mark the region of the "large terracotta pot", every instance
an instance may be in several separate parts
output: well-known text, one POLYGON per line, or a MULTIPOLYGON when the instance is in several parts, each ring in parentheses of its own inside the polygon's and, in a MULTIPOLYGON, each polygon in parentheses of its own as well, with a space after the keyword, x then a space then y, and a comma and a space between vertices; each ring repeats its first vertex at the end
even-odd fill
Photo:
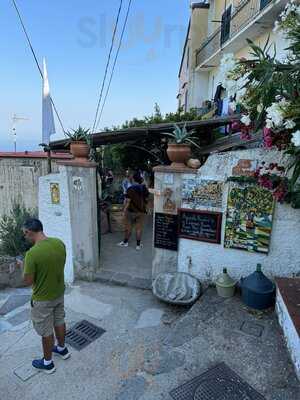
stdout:
POLYGON ((84 142, 80 142, 71 142, 70 149, 71 154, 77 159, 83 159, 87 160, 89 157, 90 149, 89 145, 84 142))
POLYGON ((188 160, 191 156, 191 149, 190 145, 186 144, 168 144, 167 153, 169 160, 173 163, 170 165, 174 166, 177 166, 182 167, 188 160))

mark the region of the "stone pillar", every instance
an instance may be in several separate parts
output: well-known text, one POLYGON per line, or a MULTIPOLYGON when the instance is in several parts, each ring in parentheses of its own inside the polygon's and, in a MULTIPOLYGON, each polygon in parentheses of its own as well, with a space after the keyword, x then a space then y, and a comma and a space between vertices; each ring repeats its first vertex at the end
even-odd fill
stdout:
POLYGON ((76 278, 92 280, 99 266, 99 252, 97 203, 96 174, 96 164, 88 162, 82 162, 74 160, 60 163, 59 174, 51 174, 40 178, 39 189, 39 216, 44 226, 44 231, 48 236, 57 237, 63 240, 66 246, 67 252, 67 258, 65 270, 65 279, 67 283, 72 283, 76 278))
MULTIPOLYGON (((178 215, 178 210, 181 206, 181 193, 183 174, 197 174, 196 170, 184 167, 159 166, 154 168, 155 176, 154 203, 154 226, 155 224, 155 214, 160 213, 174 215, 178 215)), ((164 272, 176 272, 178 269, 178 251, 159 248, 156 248, 154 243, 153 259, 152 266, 152 276, 154 280, 158 274, 164 272)), ((154 227, 154 238, 155 236, 155 225, 154 227)), ((179 239, 178 241, 178 247, 179 245, 179 239)))

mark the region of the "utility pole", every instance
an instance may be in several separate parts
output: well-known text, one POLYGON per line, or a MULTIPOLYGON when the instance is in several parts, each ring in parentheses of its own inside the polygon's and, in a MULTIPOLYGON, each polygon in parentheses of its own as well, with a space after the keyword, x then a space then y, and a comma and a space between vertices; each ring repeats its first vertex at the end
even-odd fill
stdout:
POLYGON ((18 151, 17 150, 17 136, 16 127, 17 123, 21 121, 25 121, 29 120, 29 118, 23 117, 18 117, 15 113, 12 118, 12 130, 14 145, 14 152, 18 151))

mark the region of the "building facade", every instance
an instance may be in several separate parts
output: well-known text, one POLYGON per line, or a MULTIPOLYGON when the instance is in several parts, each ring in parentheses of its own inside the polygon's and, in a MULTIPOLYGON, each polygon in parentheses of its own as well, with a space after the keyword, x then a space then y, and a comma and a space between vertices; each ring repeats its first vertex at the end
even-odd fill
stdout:
POLYGON ((288 2, 288 0, 209 0, 209 2, 191 4, 191 16, 179 74, 179 86, 178 101, 180 106, 187 111, 192 108, 201 109, 206 101, 214 101, 217 89, 221 84, 220 64, 223 54, 233 53, 236 58, 250 58, 250 49, 246 39, 250 39, 257 45, 264 46, 268 39, 274 46, 269 50, 273 53, 276 46, 276 55, 278 59, 285 58, 287 44, 285 39, 278 33, 273 32, 274 23, 280 13, 288 2))

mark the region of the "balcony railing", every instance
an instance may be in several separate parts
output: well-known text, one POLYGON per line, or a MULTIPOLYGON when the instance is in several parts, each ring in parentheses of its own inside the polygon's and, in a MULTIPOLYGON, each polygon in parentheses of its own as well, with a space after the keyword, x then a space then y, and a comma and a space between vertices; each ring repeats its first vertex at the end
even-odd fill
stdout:
POLYGON ((233 12, 230 18, 230 26, 229 35, 227 31, 227 33, 224 41, 224 35, 222 35, 222 31, 224 28, 224 23, 228 24, 228 20, 223 22, 219 28, 211 35, 207 39, 202 45, 196 54, 196 65, 200 65, 205 62, 208 58, 218 51, 224 44, 234 37, 245 27, 254 19, 258 16, 262 9, 268 5, 272 0, 242 0, 239 5, 233 12))

